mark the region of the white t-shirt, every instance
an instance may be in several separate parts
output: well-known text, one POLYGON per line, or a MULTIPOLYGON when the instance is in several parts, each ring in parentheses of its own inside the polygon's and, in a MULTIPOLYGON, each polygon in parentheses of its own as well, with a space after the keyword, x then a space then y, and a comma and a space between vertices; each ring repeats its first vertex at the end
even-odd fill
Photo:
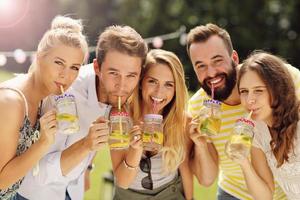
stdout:
POLYGON ((277 161, 271 150, 270 142, 271 140, 271 136, 268 128, 266 124, 262 122, 256 122, 255 134, 252 145, 260 149, 264 152, 269 166, 273 174, 274 178, 278 183, 286 194, 289 200, 300 200, 300 139, 299 141, 300 133, 300 120, 297 126, 297 131, 294 149, 294 153, 290 153, 289 158, 289 162, 285 162, 281 167, 277 168, 277 161))

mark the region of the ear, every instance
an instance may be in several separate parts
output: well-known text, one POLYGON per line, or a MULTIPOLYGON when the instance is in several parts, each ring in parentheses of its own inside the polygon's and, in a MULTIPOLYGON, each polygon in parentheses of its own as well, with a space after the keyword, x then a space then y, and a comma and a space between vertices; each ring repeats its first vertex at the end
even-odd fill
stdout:
POLYGON ((237 66, 239 63, 239 58, 238 54, 234 49, 231 56, 232 58, 232 59, 235 63, 237 66))
POLYGON ((93 64, 94 70, 97 75, 99 75, 101 71, 101 67, 98 62, 97 59, 93 59, 93 64))

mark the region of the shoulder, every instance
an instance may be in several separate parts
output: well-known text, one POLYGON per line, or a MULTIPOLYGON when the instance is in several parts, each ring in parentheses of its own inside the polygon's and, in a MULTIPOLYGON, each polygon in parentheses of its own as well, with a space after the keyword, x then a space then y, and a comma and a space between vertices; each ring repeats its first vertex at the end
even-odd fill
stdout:
POLYGON ((259 148, 263 149, 265 152, 268 149, 271 138, 270 133, 268 127, 264 122, 260 121, 255 121, 254 136, 253 142, 253 146, 259 148))
POLYGON ((93 64, 87 64, 89 65, 85 65, 80 68, 78 76, 73 85, 77 83, 77 84, 81 84, 80 83, 88 81, 90 78, 95 77, 95 73, 94 69, 93 64))
POLYGON ((20 94, 15 91, 14 91, 7 89, 0 89, 0 111, 1 109, 0 116, 0 127, 4 129, 7 127, 12 126, 16 127, 16 124, 20 124, 23 120, 25 115, 25 103, 23 98, 20 94))
POLYGON ((13 90, 7 89, 0 89, 0 101, 1 113, 5 110, 24 110, 25 106, 24 107, 25 103, 23 97, 17 92, 13 90))
POLYGON ((188 104, 188 110, 191 115, 194 116, 195 112, 199 111, 201 108, 203 104, 203 101, 208 98, 208 97, 204 90, 202 89, 200 89, 189 99, 188 104))
POLYGON ((208 98, 208 97, 205 91, 201 88, 201 89, 198 90, 189 100, 189 104, 198 103, 196 102, 202 101, 207 98, 208 98))
POLYGON ((89 64, 81 67, 78 75, 76 79, 71 86, 69 90, 73 92, 76 91, 80 93, 84 93, 86 91, 90 84, 95 82, 95 73, 94 69, 93 64, 89 64))
POLYGON ((299 73, 300 73, 299 69, 298 69, 295 67, 289 64, 285 64, 286 69, 293 75, 295 75, 299 73))

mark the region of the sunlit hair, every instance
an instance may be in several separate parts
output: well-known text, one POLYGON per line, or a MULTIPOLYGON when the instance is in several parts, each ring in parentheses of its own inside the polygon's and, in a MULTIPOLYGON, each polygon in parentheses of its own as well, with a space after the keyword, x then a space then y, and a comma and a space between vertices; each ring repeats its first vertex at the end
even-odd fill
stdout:
POLYGON ((246 59, 242 65, 238 75, 238 87, 239 87, 241 78, 248 71, 256 72, 258 75, 266 85, 271 98, 270 97, 273 121, 270 130, 272 139, 270 143, 272 151, 277 161, 277 167, 279 167, 285 162, 289 162, 289 154, 294 152, 294 142, 296 135, 297 124, 299 119, 299 102, 297 98, 294 84, 291 76, 285 66, 286 62, 282 59, 269 53, 260 51, 255 51, 246 59))
POLYGON ((85 37, 82 32, 83 28, 82 24, 80 20, 76 20, 69 17, 61 16, 56 16, 53 20, 51 25, 51 29, 46 32, 42 38, 38 46, 37 52, 38 54, 42 54, 46 53, 54 47, 59 44, 67 45, 68 46, 82 49, 82 50, 85 56, 88 51, 88 45, 85 37))
POLYGON ((148 51, 148 48, 146 43, 143 39, 140 34, 136 32, 132 27, 126 26, 113 25, 106 28, 104 32, 100 34, 97 45, 96 50, 96 58, 98 63, 100 64, 103 62, 108 51, 112 51, 113 50, 132 56, 134 56, 142 58, 142 66, 143 64, 148 51))
POLYGON ((189 56, 190 54, 190 47, 192 43, 205 42, 212 36, 216 35, 222 39, 228 51, 229 55, 231 55, 233 51, 233 47, 231 39, 229 33, 224 29, 214 24, 210 23, 207 24, 198 26, 190 30, 190 31, 187 36, 187 52, 189 56))
MULTIPOLYGON (((47 55, 47 53, 58 45, 65 45, 67 46, 81 49, 86 58, 87 58, 88 50, 88 46, 86 38, 84 34, 82 33, 83 27, 81 20, 76 20, 69 17, 61 16, 56 16, 53 20, 51 24, 51 28, 44 34, 40 42, 39 43, 37 50, 37 59, 40 57, 47 55)), ((33 71, 36 65, 32 65, 29 70, 29 73, 33 71)))
MULTIPOLYGON (((164 125, 164 142, 162 150, 163 167, 163 171, 167 173, 177 170, 179 166, 184 159, 186 150, 185 144, 186 138, 185 130, 186 118, 186 106, 188 95, 187 89, 185 83, 185 77, 183 67, 180 61, 177 56, 173 53, 168 51, 162 50, 152 50, 147 54, 144 71, 142 74, 140 84, 151 67, 158 64, 163 64, 168 66, 171 70, 174 77, 175 83, 175 93, 173 98, 167 106, 163 109, 164 125)), ((142 119, 142 111, 143 107, 141 87, 135 91, 132 103, 133 120, 136 121, 142 119)))

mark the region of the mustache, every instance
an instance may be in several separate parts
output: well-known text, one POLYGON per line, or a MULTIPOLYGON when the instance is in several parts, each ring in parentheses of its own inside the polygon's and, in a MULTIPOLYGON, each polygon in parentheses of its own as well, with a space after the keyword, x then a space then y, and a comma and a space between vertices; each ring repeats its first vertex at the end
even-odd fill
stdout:
POLYGON ((227 74, 223 72, 224 73, 219 73, 217 74, 213 77, 208 77, 204 79, 202 85, 204 85, 204 84, 208 86, 209 85, 211 84, 209 83, 210 81, 211 80, 219 76, 226 77, 227 75, 227 74))

